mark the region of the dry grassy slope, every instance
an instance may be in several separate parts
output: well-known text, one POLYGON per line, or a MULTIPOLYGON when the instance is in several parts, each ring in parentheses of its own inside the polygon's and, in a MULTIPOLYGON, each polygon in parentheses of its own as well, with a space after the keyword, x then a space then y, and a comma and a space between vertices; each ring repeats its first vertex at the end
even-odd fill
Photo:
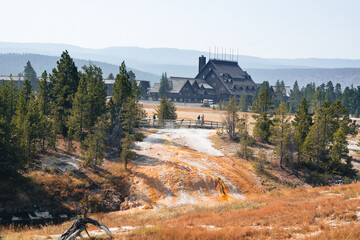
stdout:
MULTIPOLYGON (((344 186, 340 186, 313 188, 299 188, 287 190, 273 191, 266 194, 249 194, 246 199, 205 204, 185 205, 186 206, 146 210, 134 210, 95 214, 91 217, 99 220, 104 224, 111 227, 116 239, 359 239, 360 235, 359 213, 360 195, 360 184, 351 184, 344 186)), ((46 226, 40 229, 32 228, 17 232, 10 229, 0 228, 1 233, 5 239, 56 239, 60 233, 70 226, 71 222, 55 226, 46 226)), ((92 226, 89 230, 95 230, 92 226)))

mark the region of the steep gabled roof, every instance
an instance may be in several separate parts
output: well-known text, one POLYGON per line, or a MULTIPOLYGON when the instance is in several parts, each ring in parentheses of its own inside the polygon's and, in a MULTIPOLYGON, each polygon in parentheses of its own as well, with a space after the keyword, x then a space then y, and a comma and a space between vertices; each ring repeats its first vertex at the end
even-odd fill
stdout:
POLYGON ((252 94, 258 88, 258 84, 255 84, 251 77, 246 72, 241 69, 237 62, 233 61, 229 61, 221 60, 210 59, 208 62, 199 73, 195 78, 207 78, 210 74, 214 74, 217 76, 221 83, 229 93, 233 95, 238 95, 242 93, 240 92, 246 91, 247 94, 252 94))
POLYGON ((237 62, 232 61, 216 60, 209 60, 209 62, 213 67, 213 71, 220 76, 224 75, 228 75, 233 79, 240 79, 245 78, 248 74, 241 69, 237 62))

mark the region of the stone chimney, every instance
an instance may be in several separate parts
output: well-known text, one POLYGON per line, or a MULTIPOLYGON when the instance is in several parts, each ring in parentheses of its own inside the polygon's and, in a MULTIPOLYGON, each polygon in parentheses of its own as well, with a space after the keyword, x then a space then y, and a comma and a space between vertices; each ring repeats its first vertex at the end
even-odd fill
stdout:
POLYGON ((199 74, 200 72, 206 64, 206 56, 205 58, 202 54, 199 58, 199 74))

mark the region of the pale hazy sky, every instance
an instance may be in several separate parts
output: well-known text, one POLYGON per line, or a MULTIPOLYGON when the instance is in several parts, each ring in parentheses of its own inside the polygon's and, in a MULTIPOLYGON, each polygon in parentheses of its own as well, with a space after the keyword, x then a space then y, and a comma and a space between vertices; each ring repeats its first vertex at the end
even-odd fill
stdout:
POLYGON ((281 57, 288 58, 311 57, 338 58, 360 58, 360 0, 354 0, 171 0, 53 0, 0 0, 0 42, 35 42, 64 43, 93 48, 102 48, 112 46, 134 46, 150 48, 157 47, 167 47, 208 51, 209 46, 214 46, 239 49, 239 54, 263 57, 281 57))

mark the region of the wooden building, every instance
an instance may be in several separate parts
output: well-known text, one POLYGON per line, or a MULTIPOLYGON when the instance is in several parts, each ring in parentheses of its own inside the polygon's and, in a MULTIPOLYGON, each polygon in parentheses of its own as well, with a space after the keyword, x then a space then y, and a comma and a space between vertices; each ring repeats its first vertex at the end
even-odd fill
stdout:
MULTIPOLYGON (((199 65, 198 67, 199 71, 195 78, 173 77, 168 78, 170 90, 168 96, 172 101, 189 102, 201 102, 205 99, 211 99, 215 102, 219 102, 221 100, 229 100, 233 95, 239 99, 242 94, 246 94, 250 100, 260 86, 254 82, 251 77, 247 72, 242 70, 236 61, 214 59, 210 59, 206 64, 206 57, 202 56, 199 59, 199 65)), ((150 89, 149 94, 152 99, 158 99, 159 83, 155 83, 153 87, 150 89)))

